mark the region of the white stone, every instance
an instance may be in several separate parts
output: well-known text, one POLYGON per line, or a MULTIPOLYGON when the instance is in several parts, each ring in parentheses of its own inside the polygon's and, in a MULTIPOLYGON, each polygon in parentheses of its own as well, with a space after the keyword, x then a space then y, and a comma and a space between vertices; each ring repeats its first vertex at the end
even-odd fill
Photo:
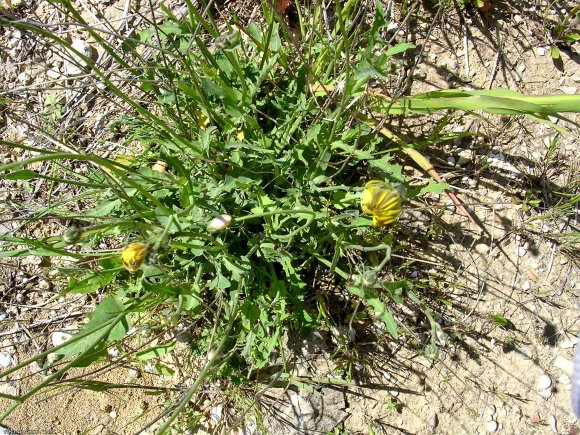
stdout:
POLYGON ((565 374, 563 374, 558 378, 558 382, 564 385, 569 385, 571 382, 570 377, 565 374))
POLYGON ((542 390, 544 390, 550 388, 552 384, 552 380, 551 379, 548 375, 544 374, 543 374, 539 376, 538 381, 538 388, 542 390))
POLYGON ((425 70, 418 68, 417 68, 414 73, 414 77, 418 79, 423 80, 427 78, 427 74, 425 70))
POLYGON ((522 285, 522 289, 523 291, 527 291, 531 289, 531 285, 529 281, 527 280, 525 280, 522 285))
POLYGON ((547 390, 543 390, 540 392, 540 396, 547 400, 548 399, 552 396, 552 390, 548 389, 547 390))
POLYGON ((114 419, 118 416, 117 415, 116 411, 112 410, 109 414, 112 419, 114 419))
POLYGON ((518 247, 516 251, 517 256, 522 257, 526 255, 527 251, 523 246, 519 247, 518 247))
POLYGON ((555 416, 551 415, 549 415, 547 420, 548 424, 550 427, 553 433, 558 433, 556 425, 556 420, 555 416))
POLYGON ((477 243, 474 248, 475 252, 476 252, 482 255, 487 254, 489 250, 489 246, 487 244, 483 243, 477 243))
POLYGON ((564 94, 572 95, 576 94, 577 90, 577 88, 573 86, 563 86, 560 88, 564 94))
POLYGON ((57 331, 52 334, 51 339, 54 347, 61 345, 70 339, 71 338, 71 334, 66 333, 57 331))
POLYGON ((490 421, 489 421, 487 425, 487 429, 488 433, 492 433, 497 431, 498 427, 498 423, 496 421, 492 420, 490 421))
POLYGON ((447 65, 449 70, 453 71, 457 70, 458 66, 458 62, 455 60, 450 60, 447 65))
POLYGON ((22 73, 18 74, 17 79, 21 84, 25 84, 25 85, 29 83, 31 79, 31 75, 26 72, 20 72, 22 73))
MULTIPOLYGON (((69 49, 68 52, 69 56, 73 59, 65 59, 65 69, 68 75, 78 75, 83 73, 87 65, 87 62, 73 51, 69 49)), ((91 58, 92 52, 91 46, 86 42, 80 39, 76 39, 71 43, 71 48, 74 49, 86 57, 91 58)))
POLYGON ((12 356, 7 352, 3 351, 1 352, 0 353, 0 366, 4 368, 5 368, 9 367, 12 363, 12 356))
POLYGON ((0 322, 6 320, 8 317, 8 315, 4 309, 0 309, 0 322))
POLYGON ((447 159, 447 163, 452 166, 455 166, 456 162, 455 158, 451 156, 450 155, 447 159))
MULTIPOLYGON (((218 422, 222 419, 223 413, 223 406, 221 405, 217 405, 219 406, 212 407, 210 411, 210 417, 214 422, 218 422)), ((294 398, 294 397, 295 396, 291 397, 294 398)))

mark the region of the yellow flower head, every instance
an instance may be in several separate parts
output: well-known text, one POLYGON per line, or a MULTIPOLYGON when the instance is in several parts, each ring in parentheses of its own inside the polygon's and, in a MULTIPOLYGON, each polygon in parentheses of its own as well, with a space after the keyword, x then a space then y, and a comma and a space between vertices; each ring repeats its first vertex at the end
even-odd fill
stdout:
POLYGON ((371 180, 366 185, 363 194, 361 203, 362 211, 373 216, 373 226, 378 227, 386 225, 395 221, 400 214, 402 201, 400 195, 390 184, 383 181, 375 180, 371 180))
POLYGON ((205 130, 209 124, 210 123, 210 119, 202 110, 198 109, 193 112, 193 113, 196 119, 198 126, 201 130, 205 130))
POLYGON ((140 270, 141 266, 145 261, 149 252, 149 247, 147 244, 138 242, 136 243, 132 243, 128 245, 122 250, 120 255, 124 266, 130 273, 135 273, 140 270))

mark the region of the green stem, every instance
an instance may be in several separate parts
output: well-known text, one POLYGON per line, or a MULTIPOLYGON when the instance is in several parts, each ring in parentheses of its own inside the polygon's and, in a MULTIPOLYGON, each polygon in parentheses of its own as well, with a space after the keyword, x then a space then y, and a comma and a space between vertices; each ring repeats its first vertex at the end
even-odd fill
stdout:
POLYGON ((235 219, 236 222, 239 222, 247 220, 256 219, 254 218, 288 214, 286 215, 299 214, 308 214, 315 218, 317 213, 311 210, 303 209, 285 209, 276 211, 256 213, 236 218, 235 219))
POLYGON ((232 309, 230 313, 230 317, 228 323, 220 341, 215 349, 213 354, 204 367, 196 380, 181 400, 168 419, 161 427, 158 432, 159 434, 167 433, 171 424, 183 409, 190 401, 193 396, 215 367, 217 362, 222 356, 221 355, 226 343, 230 337, 230 333, 233 327, 234 321, 236 319, 238 304, 238 294, 236 291, 232 296, 232 309))

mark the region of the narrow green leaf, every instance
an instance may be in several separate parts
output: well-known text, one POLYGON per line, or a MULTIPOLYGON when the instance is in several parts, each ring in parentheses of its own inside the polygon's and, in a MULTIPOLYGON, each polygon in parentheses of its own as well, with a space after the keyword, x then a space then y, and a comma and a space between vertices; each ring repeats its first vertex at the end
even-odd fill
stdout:
POLYGON ((173 341, 166 343, 152 347, 136 353, 136 358, 140 361, 144 361, 155 358, 158 358, 172 351, 176 344, 176 341, 173 341))

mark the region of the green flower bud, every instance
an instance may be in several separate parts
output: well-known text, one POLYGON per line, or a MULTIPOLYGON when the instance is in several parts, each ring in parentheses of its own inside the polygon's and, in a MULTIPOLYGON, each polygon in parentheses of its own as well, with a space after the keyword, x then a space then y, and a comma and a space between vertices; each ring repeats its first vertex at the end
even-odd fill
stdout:
POLYGON ((363 275, 362 276, 362 285, 365 287, 373 287, 377 281, 378 277, 376 271, 372 269, 365 271, 363 275))
POLYGON ((75 226, 71 226, 66 229, 62 235, 62 239, 65 243, 69 244, 73 244, 79 241, 82 234, 82 233, 81 229, 75 226))

